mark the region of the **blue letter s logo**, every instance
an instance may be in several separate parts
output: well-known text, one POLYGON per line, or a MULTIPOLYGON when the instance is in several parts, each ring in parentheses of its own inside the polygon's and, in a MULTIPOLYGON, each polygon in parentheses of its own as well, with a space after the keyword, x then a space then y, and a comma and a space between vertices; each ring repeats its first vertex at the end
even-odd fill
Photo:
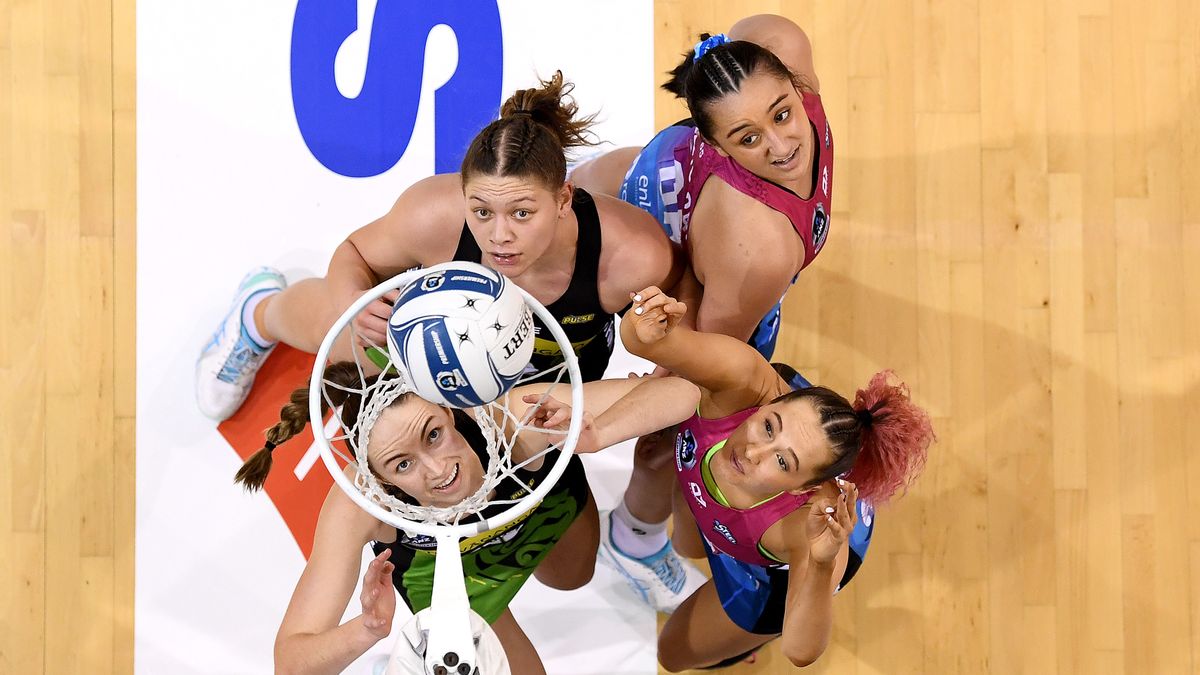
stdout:
POLYGON ((447 25, 457 38, 458 64, 451 78, 434 93, 435 171, 441 173, 457 171, 471 139, 497 115, 502 83, 503 45, 497 0, 458 0, 454 2, 379 0, 370 30, 366 72, 359 95, 347 98, 339 89, 335 77, 335 63, 339 50, 359 29, 358 3, 370 0, 298 0, 292 36, 291 81, 294 110, 302 137, 315 158, 332 171, 345 176, 368 178, 392 168, 406 152, 414 129, 421 94, 427 38, 436 26, 447 25))

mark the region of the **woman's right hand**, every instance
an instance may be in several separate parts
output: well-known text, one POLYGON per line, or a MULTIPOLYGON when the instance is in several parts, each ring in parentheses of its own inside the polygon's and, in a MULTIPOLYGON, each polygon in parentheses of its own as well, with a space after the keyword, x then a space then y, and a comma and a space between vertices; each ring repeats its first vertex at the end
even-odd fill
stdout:
POLYGON ((657 287, 650 286, 638 293, 631 293, 632 309, 623 316, 622 321, 632 321, 635 336, 641 343, 649 345, 661 340, 676 327, 688 309, 685 304, 668 295, 657 287))
POLYGON ((390 547, 381 553, 369 564, 363 579, 363 585, 360 600, 362 608, 362 625, 375 639, 383 639, 390 634, 396 609, 396 597, 392 583, 392 573, 395 567, 388 559, 392 553, 390 547))
MULTIPOLYGON (((393 305, 399 294, 399 289, 388 292, 370 303, 354 317, 353 327, 357 334, 359 344, 364 348, 374 346, 387 350, 386 336, 389 322, 393 309, 393 305)), ((358 292, 345 307, 348 307, 363 294, 358 292)))

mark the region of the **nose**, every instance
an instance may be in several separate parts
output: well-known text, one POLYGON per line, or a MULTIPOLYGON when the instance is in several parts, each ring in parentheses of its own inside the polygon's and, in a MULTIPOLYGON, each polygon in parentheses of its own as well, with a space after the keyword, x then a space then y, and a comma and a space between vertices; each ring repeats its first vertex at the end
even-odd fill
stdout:
POLYGON ((511 242, 514 238, 514 233, 507 218, 503 216, 499 216, 494 219, 493 225, 489 234, 489 241, 494 244, 506 244, 511 242))
POLYGON ((749 462, 756 465, 765 457, 770 455, 772 451, 771 447, 767 444, 763 443, 751 443, 746 446, 745 455, 749 462))
POLYGON ((772 159, 779 159, 785 157, 790 150, 787 140, 779 133, 773 131, 769 131, 764 133, 765 144, 772 159))
POLYGON ((426 456, 422 462, 426 475, 427 482, 437 482, 441 479, 445 478, 447 471, 452 467, 446 459, 438 457, 426 456))

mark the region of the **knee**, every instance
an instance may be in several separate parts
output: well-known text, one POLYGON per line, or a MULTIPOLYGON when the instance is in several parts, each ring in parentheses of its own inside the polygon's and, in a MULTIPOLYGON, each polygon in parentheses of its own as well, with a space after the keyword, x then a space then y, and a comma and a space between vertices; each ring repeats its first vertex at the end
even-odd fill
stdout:
POLYGON ((635 445, 634 454, 635 465, 653 469, 658 469, 667 464, 673 450, 673 442, 675 435, 675 428, 671 427, 639 438, 635 445))
POLYGON ((534 574, 542 584, 552 589, 564 591, 576 590, 590 582, 594 575, 595 567, 595 557, 588 558, 582 556, 575 559, 576 564, 569 569, 559 569, 554 572, 539 570, 540 574, 534 574))
POLYGON ((680 653, 678 646, 679 640, 666 639, 668 634, 665 628, 658 640, 657 653, 658 651, 658 660, 660 667, 668 672, 674 673, 683 671, 692 668, 694 665, 680 653))

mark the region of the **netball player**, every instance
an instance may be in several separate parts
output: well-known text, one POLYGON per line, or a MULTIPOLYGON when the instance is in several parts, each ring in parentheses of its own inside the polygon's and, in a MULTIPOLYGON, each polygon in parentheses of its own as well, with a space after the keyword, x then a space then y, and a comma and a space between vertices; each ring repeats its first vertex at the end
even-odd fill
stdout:
MULTIPOLYGON (((339 672, 390 632, 395 609, 394 586, 414 613, 431 605, 436 544, 430 537, 407 535, 373 518, 336 486, 331 489, 319 517, 311 554, 283 619, 275 645, 276 670, 296 673, 339 672), (339 625, 359 574, 363 547, 370 543, 377 555, 364 576, 361 616, 339 625)), ((471 608, 491 624, 502 644, 514 673, 544 673, 541 661, 507 606, 531 573, 548 586, 564 590, 580 587, 592 577, 598 536, 597 514, 580 460, 574 456, 564 474, 534 510, 506 527, 463 541, 463 568, 471 608)), ((486 442, 476 422, 465 411, 439 407, 411 393, 401 395, 384 408, 367 432, 366 448, 371 471, 398 497, 426 506, 453 506, 480 488, 487 459, 486 442)), ((585 424, 575 452, 591 452, 687 418, 700 398, 696 386, 678 377, 594 381, 584 384, 585 424)), ((265 433, 268 443, 239 470, 238 480, 253 490, 261 486, 270 468, 270 449, 304 429, 308 421, 308 387, 297 389, 281 413, 281 422, 265 433)), ((360 387, 359 373, 354 363, 330 365, 325 374, 332 405, 340 407, 345 428, 353 428, 363 401, 345 390, 360 387)), ((532 483, 542 481, 554 462, 536 461, 516 473, 522 483, 506 479, 490 497, 490 501, 520 499, 532 483)), ((550 397, 534 415, 535 426, 565 430, 571 408, 550 397)), ((509 409, 519 420, 551 385, 539 383, 516 388, 511 395, 509 409)), ((514 463, 522 462, 547 447, 548 436, 527 430, 517 437, 513 450, 514 463)), ((484 511, 483 518, 508 508, 496 506, 484 511)), ((569 387, 557 385, 568 399, 569 387)))
MULTIPOLYGON (((809 38, 796 24, 780 16, 759 15, 740 20, 725 35, 707 36, 685 55, 663 88, 686 100, 691 118, 661 131, 645 148, 622 148, 578 167, 571 177, 584 187, 613 194, 652 213, 673 241, 682 243, 690 265, 689 284, 675 291, 695 309, 692 320, 697 330, 728 335, 752 343, 768 360, 772 356, 780 323, 780 309, 784 293, 821 250, 828 233, 834 148, 822 103, 809 38)), ((621 504, 603 524, 602 558, 623 572, 634 589, 656 585, 640 559, 666 539, 666 519, 672 509, 663 486, 670 481, 670 433, 638 442, 634 472, 621 504)), ((683 598, 668 595, 650 599, 659 610, 668 610, 683 598)))
POLYGON ((676 546, 683 554, 708 556, 714 578, 685 600, 665 625, 659 639, 659 660, 665 669, 675 671, 730 662, 774 637, 781 637, 781 651, 797 666, 812 663, 827 646, 832 624, 832 596, 852 578, 863 558, 873 524, 855 517, 871 513, 861 505, 883 503, 917 477, 934 434, 927 414, 910 400, 906 386, 889 381, 889 373, 877 373, 851 403, 823 386, 794 389, 754 348, 729 336, 697 332, 679 324, 687 306, 652 287, 635 296, 634 308, 621 324, 621 338, 629 350, 701 386, 701 399, 694 415, 680 425, 675 444, 676 490, 676 546))
MULTIPOLYGON (((575 347, 585 381, 601 378, 613 348, 613 314, 627 304, 629 291, 654 283, 669 283, 679 273, 675 250, 650 215, 611 196, 592 195, 566 181, 565 150, 587 144, 592 118, 580 118, 560 72, 537 88, 518 91, 502 105, 500 117, 480 132, 467 151, 459 174, 436 175, 416 183, 400 196, 388 214, 351 234, 334 252, 325 277, 307 279, 285 289, 284 277, 272 269, 257 269, 242 281, 231 309, 203 351, 196 365, 196 398, 203 413, 220 421, 232 415, 246 398, 256 372, 278 340, 313 353, 339 315, 368 288, 407 269, 454 260, 479 262, 501 273, 538 299, 555 316, 575 347)), ((360 336, 382 346, 393 294, 375 302, 354 322, 360 336)), ((541 371, 561 359, 557 345, 538 321, 533 368, 541 371)), ((334 351, 334 358, 350 359, 348 337, 334 351)))

